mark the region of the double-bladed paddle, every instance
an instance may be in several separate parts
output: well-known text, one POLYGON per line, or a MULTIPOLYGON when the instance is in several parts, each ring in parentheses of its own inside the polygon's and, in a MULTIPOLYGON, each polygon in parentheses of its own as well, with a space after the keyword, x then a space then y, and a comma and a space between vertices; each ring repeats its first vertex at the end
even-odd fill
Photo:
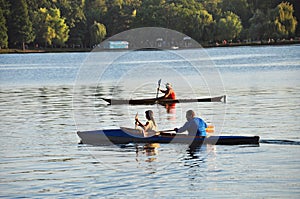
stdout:
POLYGON ((158 87, 157 91, 156 98, 158 98, 159 88, 160 90, 161 79, 159 79, 158 82, 158 87))

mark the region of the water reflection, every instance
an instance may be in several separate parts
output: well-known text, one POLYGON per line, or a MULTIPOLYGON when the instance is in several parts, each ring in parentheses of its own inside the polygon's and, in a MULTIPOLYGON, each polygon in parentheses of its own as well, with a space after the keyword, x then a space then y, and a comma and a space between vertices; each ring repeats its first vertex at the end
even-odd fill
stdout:
POLYGON ((160 147, 159 143, 147 143, 142 146, 136 145, 136 160, 137 162, 142 161, 139 159, 143 159, 143 161, 148 162, 152 162, 157 160, 158 150, 159 146, 160 147))
POLYGON ((186 169, 185 176, 188 186, 191 191, 198 191, 200 187, 199 188, 199 184, 202 184, 202 181, 208 178, 213 178, 211 179, 215 180, 213 177, 209 176, 211 172, 215 172, 217 171, 216 164, 217 164, 216 157, 216 146, 214 145, 201 145, 203 146, 195 147, 190 147, 186 150, 186 154, 185 156, 181 161, 183 162, 184 166, 186 169))
POLYGON ((213 160, 215 158, 216 152, 216 145, 203 144, 203 145, 197 147, 193 146, 189 146, 187 150, 186 151, 186 156, 183 161, 185 162, 185 166, 192 167, 199 166, 197 167, 201 166, 201 164, 207 161, 213 160))
POLYGON ((168 114, 167 119, 168 120, 175 121, 176 119, 176 103, 171 103, 173 104, 166 104, 165 106, 167 114, 168 114))
POLYGON ((166 104, 165 106, 167 113, 172 114, 176 114, 176 103, 171 103, 173 104, 166 104))

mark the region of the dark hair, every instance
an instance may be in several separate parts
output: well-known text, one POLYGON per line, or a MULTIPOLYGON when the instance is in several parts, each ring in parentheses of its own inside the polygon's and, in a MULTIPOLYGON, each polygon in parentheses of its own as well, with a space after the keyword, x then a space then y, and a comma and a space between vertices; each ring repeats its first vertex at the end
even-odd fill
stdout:
POLYGON ((153 115, 153 111, 151 110, 147 110, 146 112, 145 110, 146 117, 148 120, 152 120, 155 126, 156 126, 156 125, 153 115))

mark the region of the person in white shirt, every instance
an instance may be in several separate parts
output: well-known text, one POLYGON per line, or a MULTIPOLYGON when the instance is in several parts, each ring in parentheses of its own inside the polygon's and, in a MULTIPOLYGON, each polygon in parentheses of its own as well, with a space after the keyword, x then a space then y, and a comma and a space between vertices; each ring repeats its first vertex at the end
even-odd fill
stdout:
POLYGON ((145 116, 147 120, 146 124, 142 124, 139 120, 137 116, 136 115, 135 122, 136 120, 136 125, 142 127, 145 133, 146 132, 151 130, 153 131, 157 131, 157 126, 154 119, 153 115, 153 111, 149 110, 148 110, 146 111, 145 112, 145 116))

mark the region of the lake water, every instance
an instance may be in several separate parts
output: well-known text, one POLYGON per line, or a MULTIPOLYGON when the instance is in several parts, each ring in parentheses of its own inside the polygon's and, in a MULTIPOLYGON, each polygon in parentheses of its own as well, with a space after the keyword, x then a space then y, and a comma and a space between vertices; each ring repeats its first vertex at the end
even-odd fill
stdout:
POLYGON ((205 53, 199 50, 112 52, 90 53, 6 54, 0 56, 0 119, 1 138, 0 157, 0 198, 19 198, 23 197, 38 198, 126 198, 130 197, 149 198, 300 198, 300 123, 300 45, 290 46, 276 46, 215 48, 205 49, 205 53), (216 126, 215 134, 232 135, 259 135, 261 139, 260 146, 203 146, 195 151, 188 150, 187 146, 180 144, 158 144, 150 146, 129 144, 121 146, 91 146, 78 144, 77 130, 84 130, 114 128, 121 126, 134 127, 134 115, 138 112, 141 121, 145 122, 144 113, 148 109, 153 110, 160 129, 179 127, 185 122, 185 111, 192 108, 209 123, 216 126), (200 103, 178 104, 170 109, 159 105, 148 106, 108 105, 100 99, 101 97, 116 98, 130 98, 155 97, 157 82, 161 77, 163 83, 171 82, 179 98, 199 97, 211 95, 227 95, 227 103, 200 103))

